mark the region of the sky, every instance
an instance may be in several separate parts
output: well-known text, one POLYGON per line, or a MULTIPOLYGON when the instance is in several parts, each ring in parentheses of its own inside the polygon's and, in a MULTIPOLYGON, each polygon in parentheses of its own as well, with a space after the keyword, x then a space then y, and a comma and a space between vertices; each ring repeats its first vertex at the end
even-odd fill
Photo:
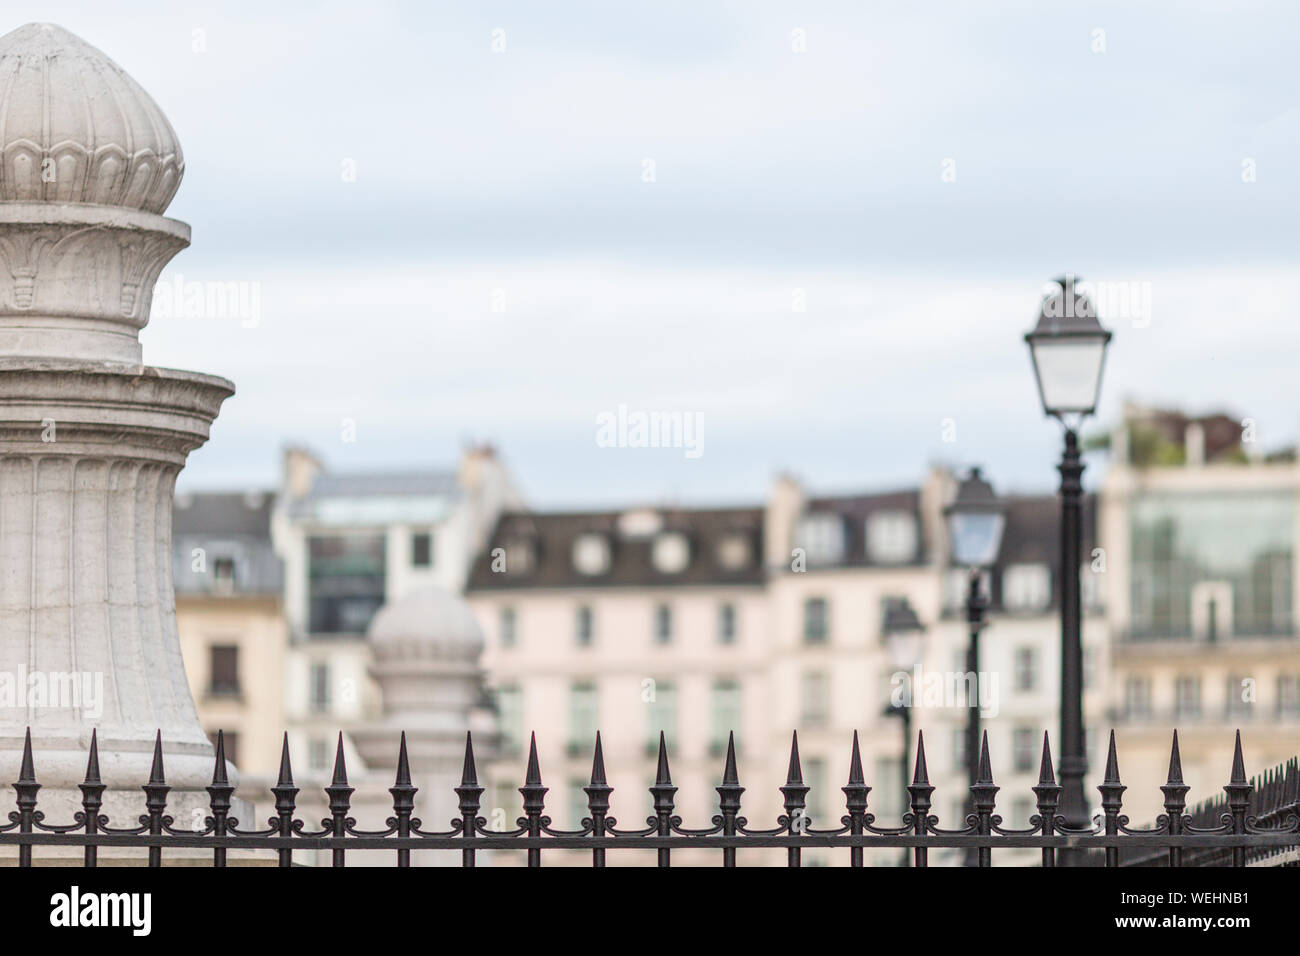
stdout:
MULTIPOLYGON (((760 501, 778 471, 794 471, 815 491, 859 491, 917 484, 930 464, 981 465, 1000 491, 1053 489, 1060 428, 1043 418, 1024 341, 1048 279, 1070 271, 1109 295, 1101 319, 1114 331, 1095 430, 1115 421, 1124 400, 1251 418, 1261 449, 1296 441, 1300 215, 1300 67, 1292 48, 1300 11, 1293 3, 775 2, 520 2, 118 3, 6 0, 3 31, 33 20, 59 23, 107 53, 153 94, 185 146, 186 177, 168 214, 193 226, 193 244, 164 271, 152 323, 141 335, 146 363, 226 375, 238 388, 180 478, 187 490, 274 487, 284 443, 306 444, 337 470, 448 466, 469 442, 493 442, 531 504, 540 508, 760 501), (607 447, 597 425, 622 410, 693 422, 694 448, 607 447), (202 310, 174 304, 220 288, 240 288, 238 304, 202 310)), ((1105 458, 1089 455, 1094 482, 1105 458)))

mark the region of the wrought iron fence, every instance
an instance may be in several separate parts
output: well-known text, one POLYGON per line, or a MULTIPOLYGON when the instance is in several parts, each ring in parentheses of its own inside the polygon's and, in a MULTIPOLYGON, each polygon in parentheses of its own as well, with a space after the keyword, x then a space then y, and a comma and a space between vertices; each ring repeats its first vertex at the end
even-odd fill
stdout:
POLYGON ((605 866, 607 853, 629 849, 656 850, 658 867, 668 867, 679 850, 716 851, 723 866, 735 866, 737 849, 784 848, 789 866, 800 867, 802 850, 821 848, 845 850, 851 866, 862 867, 866 850, 906 849, 914 866, 926 867, 931 849, 975 847, 979 866, 991 866, 994 850, 1038 848, 1043 866, 1056 866, 1062 853, 1096 850, 1107 866, 1161 861, 1173 866, 1224 864, 1238 866, 1300 846, 1300 778, 1293 760, 1283 772, 1269 774, 1260 788, 1246 778, 1239 731, 1224 799, 1185 813, 1185 793, 1175 732, 1163 813, 1149 828, 1131 828, 1122 812, 1122 792, 1113 730, 1101 793, 1101 812, 1087 828, 1066 827, 1056 811, 1061 788, 1055 781, 1048 739, 1044 733, 1039 779, 1033 790, 1038 811, 1025 829, 1005 828, 998 814, 986 733, 981 745, 979 780, 970 789, 973 809, 959 829, 942 829, 930 811, 934 788, 929 782, 923 735, 919 733, 908 808, 897 826, 880 824, 869 808, 857 734, 853 738, 848 779, 842 790, 846 812, 835 827, 819 828, 808 814, 796 734, 792 740, 787 780, 780 787, 784 810, 772 828, 753 828, 741 813, 743 788, 739 781, 733 736, 729 741, 718 796, 719 812, 705 828, 687 828, 677 813, 666 745, 660 734, 652 814, 642 828, 622 829, 610 814, 612 787, 607 783, 600 734, 596 737, 590 781, 586 788, 589 814, 575 831, 554 828, 548 815, 534 734, 522 788, 523 812, 513 831, 493 831, 479 812, 483 788, 478 782, 472 739, 467 735, 462 780, 455 789, 460 814, 446 831, 426 830, 414 815, 416 787, 411 778, 403 733, 392 797, 392 813, 381 830, 357 829, 340 736, 331 784, 323 788, 330 812, 315 829, 296 816, 298 790, 293 781, 286 734, 277 783, 272 788, 275 811, 263 829, 245 829, 231 814, 233 790, 226 773, 223 734, 218 733, 214 776, 208 788, 210 814, 198 832, 175 828, 169 815, 161 735, 156 740, 150 777, 143 786, 145 811, 134 826, 114 826, 101 812, 105 787, 99 773, 97 739, 92 733, 81 809, 68 824, 47 823, 41 810, 29 730, 15 791, 17 808, 0 827, 0 846, 17 846, 20 866, 31 866, 33 847, 83 847, 85 866, 96 866, 99 847, 147 848, 148 866, 161 866, 165 852, 181 848, 211 850, 213 867, 226 866, 228 850, 275 850, 280 866, 293 866, 295 850, 328 850, 334 867, 343 867, 349 850, 393 851, 398 866, 410 866, 412 852, 456 851, 465 867, 473 867, 480 850, 525 850, 528 867, 540 867, 546 850, 590 850, 592 867, 605 866))

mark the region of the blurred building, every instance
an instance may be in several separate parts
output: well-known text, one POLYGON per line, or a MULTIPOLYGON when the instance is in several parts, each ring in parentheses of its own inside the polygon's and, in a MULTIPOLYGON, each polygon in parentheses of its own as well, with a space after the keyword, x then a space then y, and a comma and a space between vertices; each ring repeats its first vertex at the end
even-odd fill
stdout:
MULTIPOLYGON (((503 508, 519 508, 521 501, 502 463, 489 446, 467 449, 458 468, 384 472, 338 473, 329 471, 318 458, 303 448, 285 449, 282 482, 272 525, 276 552, 285 561, 284 608, 289 636, 285 667, 284 706, 295 770, 322 776, 333 764, 337 732, 357 722, 376 718, 380 707, 377 689, 368 672, 372 659, 364 636, 377 610, 418 590, 434 587, 453 594, 463 592, 468 568, 503 508)), ((346 743, 347 758, 360 766, 359 755, 346 743)))
POLYGON ((1182 454, 1155 459, 1133 456, 1133 434, 1145 426, 1131 421, 1112 438, 1112 462, 1103 484, 1100 529, 1108 566, 1106 602, 1114 634, 1113 713, 1126 792, 1126 812, 1137 822, 1161 812, 1158 786, 1166 780, 1172 728, 1178 728, 1184 779, 1191 788, 1189 802, 1218 795, 1231 767, 1234 728, 1241 728, 1248 771, 1252 773, 1294 756, 1300 723, 1300 641, 1296 637, 1294 603, 1299 571, 1294 558, 1300 530, 1300 469, 1291 455, 1269 460, 1241 453, 1242 423, 1237 423, 1236 444, 1222 442, 1213 462, 1205 454, 1211 446, 1202 420, 1190 420, 1179 446, 1182 454))
MULTIPOLYGON (((495 694, 508 758, 493 768, 491 795, 502 821, 517 818, 529 730, 536 730, 549 811, 557 822, 576 827, 586 811, 586 785, 596 730, 600 730, 616 816, 639 821, 649 814, 657 732, 665 730, 680 812, 687 826, 705 826, 713 815, 728 731, 735 730, 745 815, 756 825, 770 826, 780 813, 792 731, 797 728, 811 826, 834 826, 841 815, 853 732, 858 730, 874 814, 895 821, 905 809, 902 732, 888 705, 901 675, 888 647, 891 610, 903 606, 924 629, 916 675, 935 674, 947 685, 965 675, 964 570, 950 567, 943 509, 956 490, 952 474, 936 468, 919 487, 878 494, 809 496, 794 478, 780 477, 762 509, 634 509, 623 512, 504 515, 470 577, 469 598, 488 636, 484 663, 495 694)), ((995 712, 986 718, 997 779, 1004 788, 1008 826, 1036 781, 1043 729, 1056 735, 1060 632, 1057 608, 1059 512, 1055 497, 1011 497, 1001 556, 988 576, 993 602, 980 670, 997 674, 995 712)), ((930 772, 942 825, 958 827, 967 790, 961 743, 968 713, 963 698, 927 701, 917 696, 909 753, 918 727, 927 730, 930 772)), ((1089 722, 1103 713, 1107 634, 1094 575, 1085 579, 1089 722)), ((1092 550, 1094 508, 1088 500, 1087 543, 1092 550)), ((833 862, 828 855, 806 850, 806 863, 833 862)))
MULTIPOLYGON (((1005 827, 1025 829, 1037 811, 1032 787, 1038 782, 1044 729, 1050 734, 1054 766, 1061 756, 1059 706, 1061 662, 1060 594, 1061 590, 1060 501, 1056 495, 1005 495, 1006 523, 996 563, 983 577, 982 587, 989 600, 987 626, 980 640, 980 680, 995 682, 989 691, 992 708, 982 709, 981 728, 987 733, 994 780, 999 787, 997 810, 1005 827)), ((1098 806, 1095 785, 1101 781, 1105 752, 1097 750, 1107 731, 1109 632, 1104 610, 1096 541, 1096 498, 1088 494, 1083 501, 1083 559, 1081 575, 1085 740, 1088 763, 1085 792, 1094 813, 1098 806)), ((935 785, 934 810, 944 828, 962 826, 969 782, 965 735, 968 716, 964 706, 929 706, 924 698, 913 713, 913 723, 925 729, 931 782, 935 785)), ((965 672, 969 630, 965 610, 968 569, 946 566, 943 572, 941 610, 929 638, 924 667, 932 674, 965 672)), ((1039 858, 1035 851, 998 853, 1003 864, 1031 864, 1039 858)), ((941 859, 951 863, 961 858, 961 851, 946 851, 941 859)))
POLYGON ((488 637, 483 661, 497 706, 504 759, 491 769, 483 814, 511 826, 522 810, 518 787, 523 783, 529 732, 535 729, 549 812, 557 826, 575 828, 584 815, 596 733, 600 729, 608 780, 615 788, 612 813, 632 826, 649 815, 659 731, 666 735, 679 810, 691 826, 711 817, 729 731, 736 731, 742 781, 752 786, 752 805, 775 813, 776 804, 757 782, 769 778, 769 710, 774 698, 767 668, 767 606, 764 588, 762 509, 637 509, 621 512, 504 515, 470 576, 468 597, 488 637))
POLYGON ((270 528, 275 496, 264 492, 178 494, 173 505, 173 578, 175 582, 177 625, 187 677, 203 728, 214 739, 218 729, 225 731, 225 756, 241 770, 241 786, 256 787, 258 779, 274 778, 279 759, 284 712, 284 668, 287 640, 282 597, 283 565, 272 549, 270 528))

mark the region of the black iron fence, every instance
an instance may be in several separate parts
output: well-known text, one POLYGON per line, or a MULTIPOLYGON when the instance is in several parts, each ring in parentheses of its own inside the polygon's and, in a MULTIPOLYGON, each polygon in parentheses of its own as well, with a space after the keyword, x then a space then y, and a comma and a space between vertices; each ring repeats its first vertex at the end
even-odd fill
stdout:
POLYGON ((919 734, 908 808, 897 825, 882 825, 870 810, 856 731, 853 739, 847 783, 841 788, 846 812, 836 826, 820 827, 808 813, 797 738, 793 736, 787 778, 781 787, 784 811, 770 828, 753 828, 744 816, 733 738, 728 745, 718 796, 719 811, 707 828, 687 828, 676 812, 667 748, 660 735, 652 814, 641 828, 623 829, 610 814, 612 787, 607 783, 600 737, 597 733, 587 794, 589 814, 576 830, 556 829, 549 818, 534 735, 522 788, 523 813, 513 830, 493 831, 479 812, 483 788, 478 781, 472 741, 467 734, 462 781, 455 789, 460 814, 445 831, 425 829, 414 813, 416 788, 409 772, 405 735, 401 738, 391 815, 380 830, 357 829, 340 737, 332 781, 324 788, 329 814, 315 828, 296 816, 298 790, 293 781, 286 736, 272 815, 264 827, 246 828, 231 814, 233 790, 226 773, 223 734, 218 734, 213 782, 207 787, 210 813, 198 830, 177 829, 167 811, 168 788, 159 734, 149 781, 143 785, 145 811, 132 826, 116 826, 101 812, 105 787, 99 775, 97 737, 92 734, 81 809, 68 824, 47 823, 41 810, 29 731, 15 789, 17 808, 0 827, 0 846, 17 846, 20 866, 32 866, 34 847, 81 847, 85 866, 96 866, 99 847, 147 849, 148 866, 161 867, 165 853, 181 849, 211 850, 213 866, 226 866, 228 850, 275 851, 280 866, 293 866, 295 851, 328 850, 334 867, 344 866, 349 850, 392 851, 398 866, 410 866, 412 852, 455 851, 469 868, 482 850, 524 850, 530 867, 540 866, 546 850, 589 850, 593 867, 605 866, 607 853, 630 849, 655 850, 659 867, 669 867, 677 851, 714 851, 723 866, 735 866, 737 849, 784 848, 789 866, 801 866, 801 851, 816 848, 845 850, 851 866, 862 867, 866 850, 905 849, 913 866, 926 867, 931 849, 976 849, 979 866, 990 866, 995 850, 1039 849, 1043 867, 1101 857, 1107 866, 1161 862, 1170 865, 1244 865, 1300 847, 1300 781, 1295 760, 1257 785, 1246 778, 1239 731, 1225 798, 1187 813, 1176 732, 1173 741, 1168 782, 1163 787, 1165 811, 1150 828, 1131 828, 1122 812, 1123 793, 1113 731, 1101 793, 1101 812, 1089 828, 1067 828, 1056 813, 1059 795, 1046 733, 1035 794, 1037 810, 1026 829, 1005 828, 996 810, 996 793, 985 734, 981 749, 979 778, 970 789, 973 809, 960 828, 944 829, 930 812, 934 788, 929 782, 923 735, 919 734))

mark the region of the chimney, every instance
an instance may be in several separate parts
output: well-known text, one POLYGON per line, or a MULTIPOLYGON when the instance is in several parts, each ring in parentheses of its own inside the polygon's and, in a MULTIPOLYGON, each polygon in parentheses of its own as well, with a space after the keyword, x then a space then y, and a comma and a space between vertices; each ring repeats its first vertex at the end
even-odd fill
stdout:
POLYGON ((323 469, 320 459, 309 450, 301 446, 288 446, 283 449, 282 468, 282 480, 285 493, 291 500, 300 500, 309 493, 316 477, 323 469))
POLYGON ((764 565, 771 568, 783 567, 788 568, 790 564, 794 528, 803 510, 804 498, 802 489, 797 479, 789 473, 781 473, 776 478, 766 506, 764 518, 764 565))
POLYGON ((1185 462, 1188 467, 1202 467, 1205 463, 1205 431, 1203 425, 1198 422, 1189 422, 1186 427, 1184 433, 1184 442, 1185 462))

